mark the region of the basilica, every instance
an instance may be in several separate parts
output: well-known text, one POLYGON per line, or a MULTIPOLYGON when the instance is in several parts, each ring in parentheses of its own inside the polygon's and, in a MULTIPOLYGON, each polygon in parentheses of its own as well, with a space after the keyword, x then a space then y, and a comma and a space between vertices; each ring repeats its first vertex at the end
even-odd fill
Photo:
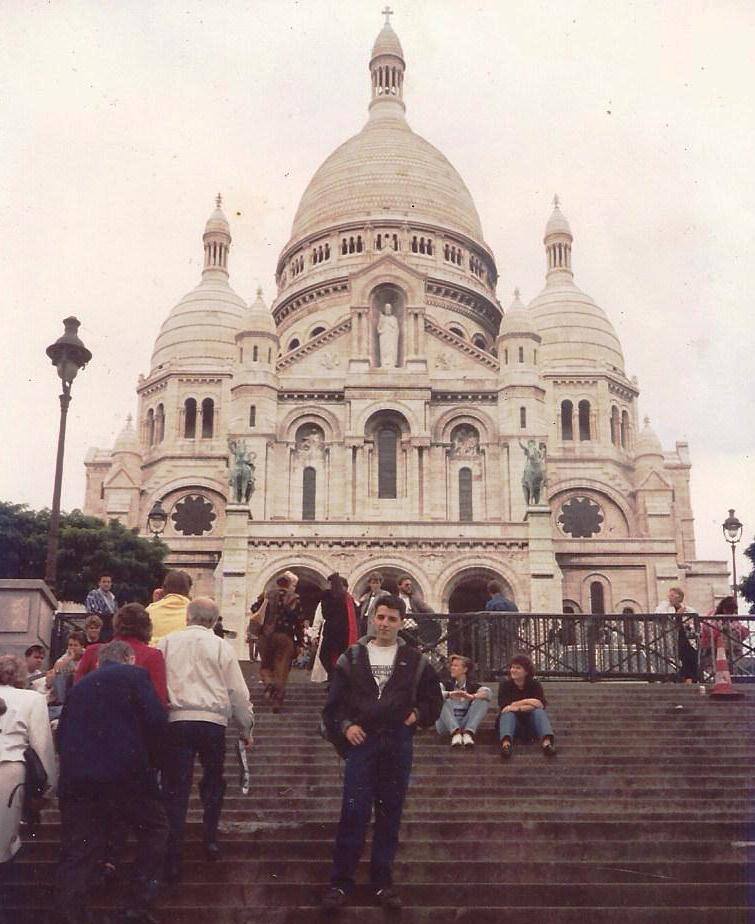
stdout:
POLYGON ((438 613, 482 609, 487 580, 497 579, 523 612, 648 612, 673 584, 682 584, 698 609, 707 608, 728 589, 725 565, 696 560, 687 444, 664 450, 647 419, 640 423, 637 379, 627 374, 622 348, 607 313, 576 285, 572 267, 574 234, 557 198, 544 218, 543 290, 527 305, 515 291, 502 307, 497 294, 498 269, 465 182, 441 152, 409 128, 404 97, 406 61, 397 34, 387 21, 375 41, 369 63, 367 124, 326 158, 305 190, 276 266, 276 296, 269 306, 259 290, 248 304, 230 284, 232 230, 219 195, 203 233, 204 268, 197 286, 168 313, 155 343, 149 373, 138 380, 138 409, 109 450, 91 449, 86 458, 86 513, 119 520, 149 536, 147 515, 158 500, 169 517, 162 537, 170 549, 169 563, 192 574, 196 591, 219 596, 226 628, 242 630, 250 603, 268 581, 287 568, 298 572, 304 604, 310 605, 332 571, 343 574, 356 594, 364 589, 369 572, 379 569, 389 582, 405 572, 438 613), (247 471, 244 491, 231 482, 239 464, 247 471), (527 466, 545 477, 530 491, 527 466))

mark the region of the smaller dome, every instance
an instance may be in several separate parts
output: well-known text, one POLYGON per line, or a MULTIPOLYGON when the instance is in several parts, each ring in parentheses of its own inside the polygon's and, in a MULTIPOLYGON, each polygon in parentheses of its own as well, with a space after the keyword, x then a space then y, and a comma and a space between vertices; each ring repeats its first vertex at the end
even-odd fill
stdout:
POLYGON ((124 452, 139 452, 138 438, 133 423, 133 418, 130 413, 127 417, 125 425, 118 435, 113 446, 113 453, 124 452))
POLYGON ((262 287, 258 287, 256 293, 256 297, 254 301, 250 303, 244 316, 240 330, 242 332, 265 332, 277 335, 276 326, 270 310, 264 300, 262 287))
POLYGON ((571 236, 571 229, 568 221, 561 211, 557 194, 554 198, 554 208, 545 230, 545 239, 554 234, 565 234, 571 236))
POLYGON ((650 424, 650 419, 646 416, 644 419, 644 426, 637 438, 635 446, 635 458, 652 455, 655 456, 663 456, 663 450, 660 440, 650 424))
POLYGON ((372 50, 371 60, 381 55, 393 55, 405 61, 402 46, 396 33, 391 26, 389 22, 386 22, 377 37, 372 50))
POLYGON ((519 335, 534 336, 540 340, 534 321, 530 313, 521 300, 520 290, 516 287, 513 299, 501 322, 499 330, 499 336, 515 336, 519 335))
POLYGON ((230 236, 230 228, 228 220, 222 208, 222 197, 220 193, 216 196, 216 208, 210 216, 206 224, 205 230, 204 234, 213 233, 223 233, 230 236))

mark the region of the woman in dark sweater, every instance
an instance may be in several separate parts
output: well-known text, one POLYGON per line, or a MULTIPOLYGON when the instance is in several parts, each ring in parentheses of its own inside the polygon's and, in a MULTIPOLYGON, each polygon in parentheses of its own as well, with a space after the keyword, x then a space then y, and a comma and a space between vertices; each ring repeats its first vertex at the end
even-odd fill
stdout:
POLYGON ((540 740, 544 755, 551 756, 555 753, 554 733, 546 712, 546 700, 542 685, 534 677, 534 667, 530 659, 523 655, 516 655, 509 663, 509 679, 499 684, 498 701, 500 712, 498 719, 498 732, 502 758, 511 758, 514 737, 518 737, 522 740, 528 740, 534 737, 540 740))

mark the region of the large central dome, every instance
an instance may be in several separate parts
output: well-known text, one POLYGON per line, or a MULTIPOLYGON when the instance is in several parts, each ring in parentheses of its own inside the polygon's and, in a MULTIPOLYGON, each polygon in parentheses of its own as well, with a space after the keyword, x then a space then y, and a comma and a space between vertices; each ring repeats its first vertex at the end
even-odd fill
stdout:
POLYGON ((483 234, 478 213, 466 184, 444 155, 410 128, 404 116, 403 91, 404 61, 399 39, 387 22, 374 45, 370 66, 373 90, 369 121, 362 130, 335 150, 317 170, 303 195, 293 223, 290 244, 315 235, 335 225, 351 221, 395 220, 427 224, 463 234, 484 245, 483 234))
POLYGON ((483 234, 478 214, 471 196, 461 177, 443 154, 411 129, 402 117, 388 119, 370 120, 362 131, 337 148, 318 169, 304 193, 294 220, 291 235, 292 240, 299 240, 343 221, 385 218, 422 222, 463 233, 482 244, 483 234))

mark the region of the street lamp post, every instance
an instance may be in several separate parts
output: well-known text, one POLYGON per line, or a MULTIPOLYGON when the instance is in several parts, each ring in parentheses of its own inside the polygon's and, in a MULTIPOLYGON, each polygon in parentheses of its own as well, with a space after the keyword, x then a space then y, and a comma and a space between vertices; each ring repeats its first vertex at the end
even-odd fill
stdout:
POLYGON ((71 398, 71 385, 77 374, 92 359, 92 354, 78 337, 79 320, 72 316, 63 320, 65 333, 46 349, 46 353, 57 370, 62 383, 62 392, 59 397, 60 401, 60 419, 53 498, 49 529, 45 575, 45 581, 54 590, 57 577, 57 556, 59 541, 60 506, 67 413, 71 398))
POLYGON ((735 549, 741 538, 743 528, 743 524, 736 518, 734 509, 729 509, 729 515, 722 525, 723 534, 725 539, 731 546, 732 562, 733 596, 738 611, 738 599, 736 570, 735 549))
POLYGON ((159 537, 164 530, 167 522, 167 514, 163 509, 160 499, 156 500, 148 514, 147 519, 148 528, 152 534, 154 542, 157 542, 159 537))

